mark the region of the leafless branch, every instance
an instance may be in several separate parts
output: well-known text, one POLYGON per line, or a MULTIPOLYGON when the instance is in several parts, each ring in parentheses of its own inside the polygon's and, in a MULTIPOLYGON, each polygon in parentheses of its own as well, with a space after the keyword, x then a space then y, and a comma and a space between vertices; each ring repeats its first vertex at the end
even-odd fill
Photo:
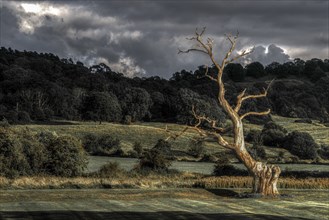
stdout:
POLYGON ((167 125, 166 124, 165 130, 168 134, 168 136, 165 140, 167 141, 171 139, 175 140, 179 137, 183 135, 189 128, 189 126, 187 126, 181 131, 177 133, 174 132, 169 130, 167 125))
POLYGON ((233 149, 232 145, 227 142, 222 136, 220 133, 222 133, 226 131, 226 129, 219 127, 216 125, 217 121, 209 118, 203 115, 204 116, 197 115, 196 111, 195 113, 195 108, 196 107, 192 106, 192 113, 195 118, 197 121, 197 122, 192 128, 197 131, 200 135, 200 136, 205 137, 213 136, 216 137, 218 143, 224 147, 228 148, 229 149, 233 149), (215 131, 209 131, 202 129, 199 127, 203 121, 207 121, 211 126, 211 128, 215 131))
POLYGON ((197 27, 195 33, 196 35, 197 36, 202 36, 204 33, 206 29, 206 27, 202 27, 204 28, 202 30, 199 34, 198 29, 197 27))
POLYGON ((237 97, 237 103, 235 107, 234 111, 237 112, 240 110, 242 104, 242 100, 245 94, 246 90, 245 88, 237 97))
POLYGON ((179 49, 177 50, 179 50, 178 53, 178 54, 183 53, 188 53, 192 51, 201 52, 207 54, 209 54, 207 52, 201 49, 190 48, 192 49, 184 50, 186 51, 179 49))
POLYGON ((263 93, 255 95, 250 95, 244 96, 246 91, 246 89, 245 89, 239 94, 237 98, 237 102, 236 106, 234 110, 238 113, 238 112, 240 109, 243 101, 247 100, 248 99, 253 99, 265 97, 267 96, 269 88, 270 88, 274 80, 273 78, 265 90, 265 87, 263 93))
POLYGON ((222 61, 221 68, 221 72, 222 72, 226 64, 230 63, 230 61, 228 61, 228 59, 231 55, 235 48, 238 37, 238 32, 237 35, 233 37, 231 34, 225 36, 228 38, 226 39, 230 41, 231 45, 224 58, 222 61))
POLYGON ((206 69, 206 71, 204 75, 204 77, 206 77, 213 81, 217 82, 217 79, 216 79, 210 75, 209 76, 208 70, 209 72, 209 69, 207 65, 205 65, 206 69))
POLYGON ((241 116, 240 115, 241 120, 246 117, 250 115, 259 115, 257 116, 265 115, 269 114, 271 111, 269 108, 267 111, 259 112, 248 112, 244 114, 241 116))
POLYGON ((242 53, 234 57, 227 61, 226 62, 225 64, 227 64, 231 63, 236 60, 253 52, 254 48, 250 49, 252 50, 246 51, 247 50, 242 51, 242 53))
POLYGON ((218 132, 224 132, 225 130, 224 128, 220 127, 217 126, 216 123, 217 125, 217 120, 211 119, 210 118, 203 115, 204 116, 197 115, 196 111, 195 113, 195 108, 193 104, 192 107, 192 113, 194 117, 194 118, 198 120, 197 126, 200 126, 203 120, 204 121, 205 121, 209 123, 210 124, 212 128, 218 132))

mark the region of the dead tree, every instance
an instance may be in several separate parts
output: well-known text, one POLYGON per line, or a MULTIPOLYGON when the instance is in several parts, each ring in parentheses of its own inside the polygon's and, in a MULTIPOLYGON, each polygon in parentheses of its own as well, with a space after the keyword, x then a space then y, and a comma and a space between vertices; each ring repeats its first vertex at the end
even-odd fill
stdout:
POLYGON ((233 142, 227 141, 222 135, 226 129, 217 126, 217 119, 212 119, 204 115, 198 115, 193 107, 192 112, 197 122, 194 126, 188 127, 194 129, 203 137, 209 139, 215 139, 218 144, 234 152, 237 158, 245 165, 249 172, 253 177, 253 193, 257 193, 268 196, 274 196, 279 194, 277 187, 277 182, 281 171, 278 166, 270 165, 255 160, 248 152, 245 144, 242 120, 246 117, 252 115, 266 115, 270 113, 270 109, 262 112, 247 112, 243 114, 239 113, 242 103, 250 99, 258 99, 266 96, 271 83, 268 86, 261 94, 255 95, 247 95, 245 88, 236 98, 236 102, 235 106, 230 105, 225 96, 225 87, 222 79, 223 71, 226 65, 252 52, 252 50, 246 51, 245 49, 241 54, 232 56, 232 52, 234 51, 238 37, 238 33, 236 36, 228 35, 226 37, 230 44, 229 48, 221 62, 217 62, 213 53, 213 40, 209 38, 205 41, 203 39, 205 28, 200 32, 196 29, 195 36, 187 39, 196 42, 196 47, 186 50, 179 50, 179 53, 199 52, 208 55, 218 72, 217 76, 210 75, 207 70, 204 76, 217 83, 218 87, 218 102, 223 108, 232 122, 233 132, 233 142), (208 122, 211 126, 211 129, 205 130, 200 127, 204 121, 208 122))

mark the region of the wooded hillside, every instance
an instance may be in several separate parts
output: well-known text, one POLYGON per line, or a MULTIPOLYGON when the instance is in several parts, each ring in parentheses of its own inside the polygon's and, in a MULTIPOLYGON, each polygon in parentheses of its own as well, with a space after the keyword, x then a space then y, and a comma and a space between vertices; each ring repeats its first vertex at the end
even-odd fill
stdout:
MULTIPOLYGON (((102 64, 87 67, 81 62, 74 63, 71 59, 61 59, 54 54, 12 50, 2 47, 0 51, 0 119, 4 118, 11 123, 25 123, 33 121, 44 121, 56 119, 77 120, 88 120, 118 122, 128 123, 136 121, 153 121, 185 123, 190 123, 193 119, 191 113, 192 103, 196 103, 197 110, 211 117, 215 117, 224 122, 226 116, 215 100, 217 91, 216 84, 207 78, 203 77, 205 68, 202 64, 193 72, 184 70, 174 73, 169 80, 157 76, 138 78, 127 78, 123 74, 112 71, 107 65, 102 64)), ((236 96, 247 86, 247 94, 256 94, 262 91, 268 81, 276 78, 269 91, 268 97, 251 102, 247 102, 241 107, 241 112, 258 111, 271 108, 273 114, 290 117, 317 119, 325 123, 329 123, 329 74, 329 60, 314 59, 305 61, 298 59, 283 64, 273 63, 264 67, 260 62, 254 62, 244 67, 239 64, 230 64, 225 68, 224 81, 231 97, 226 97, 234 105, 236 96)), ((250 117, 245 118, 253 123, 263 123, 271 120, 269 116, 261 117, 250 117)), ((216 75, 215 68, 209 68, 209 74, 216 75)))

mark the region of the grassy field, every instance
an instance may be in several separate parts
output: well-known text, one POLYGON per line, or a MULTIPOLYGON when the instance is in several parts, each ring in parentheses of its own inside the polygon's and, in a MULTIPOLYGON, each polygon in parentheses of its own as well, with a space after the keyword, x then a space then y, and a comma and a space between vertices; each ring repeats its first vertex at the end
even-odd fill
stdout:
POLYGON ((288 220, 293 220, 328 219, 329 211, 329 195, 328 191, 302 190, 304 191, 291 190, 283 192, 291 195, 287 197, 272 199, 254 198, 242 199, 236 196, 243 190, 232 191, 228 189, 213 190, 195 189, 167 189, 143 190, 139 189, 127 190, 120 189, 116 190, 101 190, 30 190, 0 191, 0 219, 98 219, 114 219, 118 220, 133 219, 197 219, 207 220, 212 219, 256 220, 260 219, 271 220, 277 219, 288 220))
MULTIPOLYGON (((164 129, 167 125, 170 130, 174 132, 180 132, 186 127, 182 125, 158 123, 137 123, 130 125, 126 125, 110 123, 102 123, 100 126, 98 123, 90 122, 60 122, 59 124, 51 125, 18 125, 13 127, 16 129, 25 129, 26 127, 35 132, 48 131, 54 131, 59 134, 69 134, 80 138, 89 133, 100 134, 109 134, 119 139, 120 139, 122 148, 125 152, 131 151, 135 142, 141 142, 144 148, 150 148, 154 146, 158 139, 164 139, 168 136, 164 129)), ((329 144, 329 128, 315 122, 313 124, 297 123, 292 122, 296 119, 289 118, 285 118, 277 116, 273 116, 274 121, 284 127, 289 131, 298 130, 307 132, 311 134, 317 143, 321 144, 325 143, 329 144)), ((182 151, 186 152, 191 144, 191 139, 199 135, 193 130, 188 130, 183 135, 172 143, 173 150, 182 151)), ((292 155, 285 149, 278 148, 264 147, 268 157, 276 158, 281 150, 284 154, 284 158, 290 158, 292 155)), ((205 143, 206 152, 210 154, 224 152, 229 152, 215 143, 208 143, 205 143)), ((245 130, 248 131, 251 129, 261 130, 263 126, 245 123, 245 130)), ((231 137, 225 137, 229 140, 233 140, 231 137)), ((234 157, 230 158, 234 161, 234 157)))
MULTIPOLYGON (((131 150, 134 143, 137 142, 141 142, 144 148, 151 148, 156 144, 159 139, 164 139, 167 137, 167 133, 164 131, 166 124, 160 123, 138 123, 130 125, 126 125, 110 123, 102 123, 100 126, 98 123, 88 122, 70 122, 73 124, 67 125, 19 125, 14 127, 17 129, 23 129, 27 127, 33 131, 38 132, 44 131, 46 130, 50 131, 54 131, 59 134, 68 134, 82 138, 87 133, 102 134, 108 134, 112 135, 117 138, 120 139, 122 148, 126 151, 131 150)), ((173 150, 181 150, 183 151, 187 150, 190 143, 191 138, 198 134, 192 130, 188 130, 183 136, 173 143, 173 150)), ((185 126, 174 124, 168 124, 168 128, 173 131, 181 131, 185 126)), ((206 148, 211 152, 218 151, 218 146, 213 143, 207 143, 206 148)))
POLYGON ((288 131, 289 132, 297 130, 297 131, 306 132, 310 134, 318 144, 329 144, 329 127, 327 127, 315 120, 311 121, 313 122, 312 124, 304 123, 295 123, 296 118, 287 118, 273 115, 272 117, 275 122, 280 125, 287 129, 288 131))

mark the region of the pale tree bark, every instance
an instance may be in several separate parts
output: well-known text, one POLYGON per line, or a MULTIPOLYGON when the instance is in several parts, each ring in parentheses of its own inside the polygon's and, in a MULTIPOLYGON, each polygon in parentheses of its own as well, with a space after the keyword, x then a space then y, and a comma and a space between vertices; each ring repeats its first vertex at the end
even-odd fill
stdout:
POLYGON ((230 44, 229 49, 221 62, 216 61, 213 52, 213 40, 209 38, 205 41, 203 39, 205 28, 200 32, 196 31, 194 37, 189 38, 187 39, 196 42, 196 47, 186 50, 179 50, 179 53, 200 52, 209 56, 213 64, 218 71, 218 76, 213 76, 208 74, 208 67, 206 70, 205 76, 218 84, 218 102, 223 108, 232 122, 234 139, 232 143, 226 140, 222 135, 226 129, 217 126, 217 120, 209 118, 204 115, 198 115, 193 107, 192 111, 197 122, 194 126, 186 127, 181 133, 173 135, 171 133, 169 137, 176 138, 184 133, 189 128, 195 129, 202 137, 216 140, 218 144, 234 152, 236 156, 246 167, 254 179, 253 189, 253 193, 256 193, 268 196, 272 196, 279 195, 277 184, 281 171, 278 166, 270 165, 255 160, 248 152, 245 144, 242 119, 250 115, 266 115, 270 113, 270 109, 262 112, 247 112, 241 115, 239 111, 243 102, 249 99, 255 99, 265 97, 271 84, 260 94, 256 95, 246 95, 246 89, 241 92, 237 97, 235 106, 234 107, 229 104, 225 97, 225 86, 222 80, 223 71, 226 65, 252 52, 252 50, 244 51, 238 55, 232 56, 238 37, 238 33, 236 36, 228 35, 226 37, 230 44), (211 125, 212 129, 206 130, 199 128, 204 120, 211 125))

